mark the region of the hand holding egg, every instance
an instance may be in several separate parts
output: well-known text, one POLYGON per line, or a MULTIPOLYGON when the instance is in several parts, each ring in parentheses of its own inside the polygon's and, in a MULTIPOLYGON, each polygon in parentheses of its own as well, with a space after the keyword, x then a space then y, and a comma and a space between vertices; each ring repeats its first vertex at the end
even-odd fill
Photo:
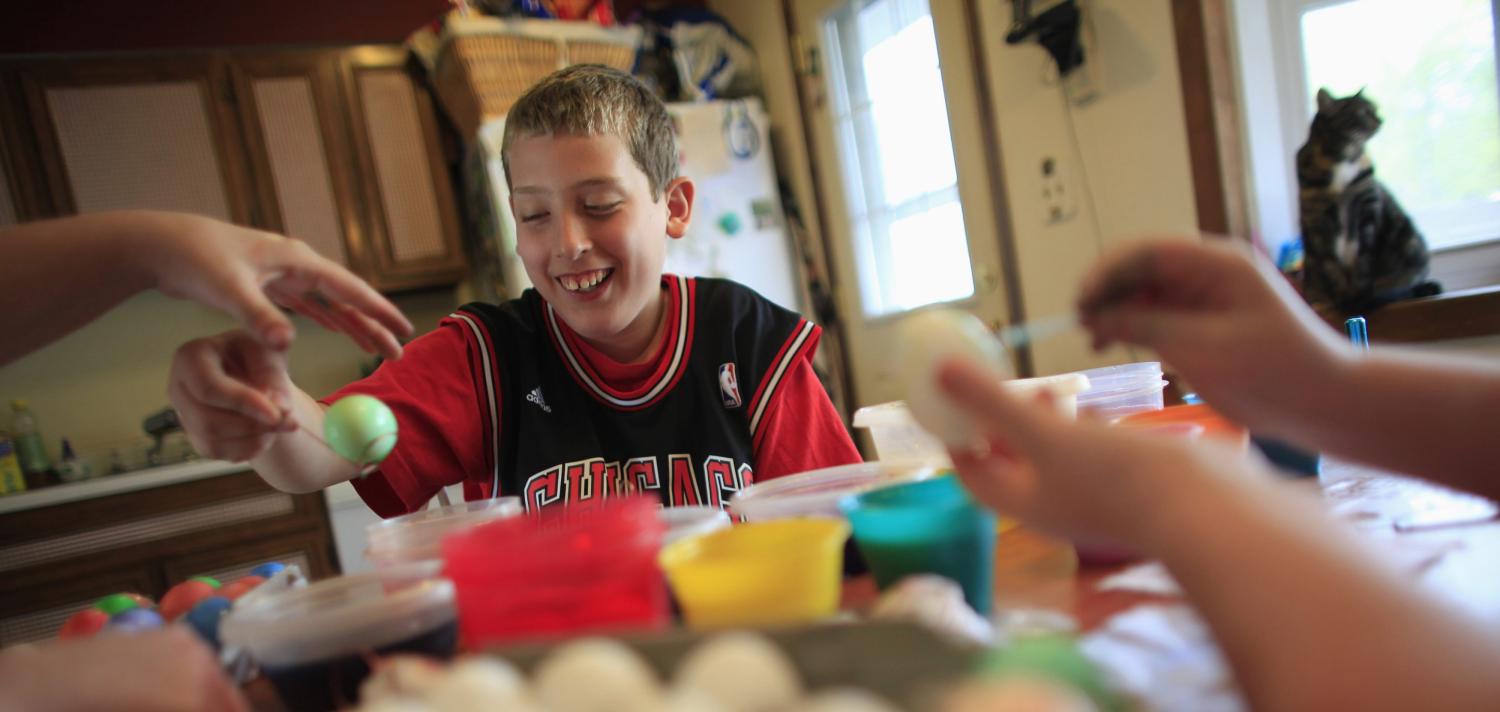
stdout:
POLYGON ((918 312, 907 317, 901 324, 902 372, 907 404, 919 424, 952 449, 972 448, 981 438, 970 419, 943 393, 938 381, 938 368, 949 359, 963 359, 981 366, 994 374, 997 381, 1012 377, 1002 345, 974 315, 958 310, 942 309, 918 312))

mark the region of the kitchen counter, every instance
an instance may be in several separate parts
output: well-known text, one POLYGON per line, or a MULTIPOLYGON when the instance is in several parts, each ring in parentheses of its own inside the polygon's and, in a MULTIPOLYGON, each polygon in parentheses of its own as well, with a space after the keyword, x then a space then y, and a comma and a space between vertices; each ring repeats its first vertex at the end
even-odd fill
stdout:
POLYGON ((110 495, 153 488, 250 470, 249 464, 212 460, 198 460, 176 464, 93 478, 86 480, 47 487, 24 493, 0 497, 0 515, 110 495))

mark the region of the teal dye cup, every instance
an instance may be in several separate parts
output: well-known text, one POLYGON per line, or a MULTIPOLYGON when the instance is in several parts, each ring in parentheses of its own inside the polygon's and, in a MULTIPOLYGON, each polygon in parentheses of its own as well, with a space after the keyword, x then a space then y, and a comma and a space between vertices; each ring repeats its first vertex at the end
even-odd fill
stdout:
POLYGON ((839 504, 852 525, 853 537, 882 591, 911 574, 936 574, 954 581, 962 587, 967 603, 982 615, 989 616, 993 600, 993 579, 996 538, 996 515, 974 501, 955 476, 951 475, 875 490, 845 498, 839 504))

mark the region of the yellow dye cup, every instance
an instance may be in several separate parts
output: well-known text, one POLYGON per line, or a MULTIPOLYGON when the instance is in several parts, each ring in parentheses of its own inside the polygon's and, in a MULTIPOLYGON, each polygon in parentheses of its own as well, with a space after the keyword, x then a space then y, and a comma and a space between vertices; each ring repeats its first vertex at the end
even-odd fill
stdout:
POLYGON ((824 618, 836 612, 840 600, 843 547, 851 529, 845 520, 819 518, 799 518, 742 524, 675 542, 662 550, 658 558, 689 625, 697 629, 803 623, 824 618))

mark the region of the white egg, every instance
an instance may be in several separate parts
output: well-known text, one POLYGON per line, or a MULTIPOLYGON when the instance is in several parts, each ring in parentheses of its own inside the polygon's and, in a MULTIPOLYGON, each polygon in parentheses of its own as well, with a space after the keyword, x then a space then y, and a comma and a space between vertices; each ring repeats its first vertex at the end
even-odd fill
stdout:
POLYGON ((803 688, 799 675, 779 648, 761 635, 742 632, 720 634, 696 648, 681 662, 676 675, 676 685, 679 689, 700 691, 718 701, 730 712, 761 712, 781 709, 793 703, 802 696, 803 688))
POLYGON ((648 709, 659 702, 662 691, 655 674, 637 654, 619 642, 596 638, 571 642, 551 654, 538 666, 533 679, 533 691, 537 700, 553 712, 604 712, 626 709, 648 709))
POLYGON ((446 667, 438 661, 418 655, 402 654, 383 658, 374 665, 371 673, 360 686, 359 698, 363 704, 386 700, 396 700, 420 698, 443 681, 447 675, 446 667))
POLYGON ((849 688, 839 688, 820 692, 808 698, 792 709, 792 712, 898 712, 897 708, 878 696, 864 690, 849 688))
POLYGON ((426 691, 424 698, 436 712, 467 712, 471 710, 496 709, 518 712, 540 709, 530 700, 525 680, 517 670, 507 662, 493 658, 474 656, 459 660, 450 669, 446 677, 436 685, 426 691))
POLYGON ((949 359, 963 359, 983 367, 994 375, 997 381, 1011 377, 1002 344, 977 317, 967 312, 950 309, 932 309, 911 314, 901 321, 900 331, 903 383, 909 410, 921 426, 950 447, 963 448, 975 445, 979 435, 968 416, 944 394, 938 382, 938 367, 949 359))
POLYGON ((870 618, 880 620, 904 620, 917 622, 937 631, 977 645, 989 645, 994 642, 995 632, 992 624, 968 605, 958 584, 944 577, 928 574, 906 576, 882 594, 871 608, 870 618))

